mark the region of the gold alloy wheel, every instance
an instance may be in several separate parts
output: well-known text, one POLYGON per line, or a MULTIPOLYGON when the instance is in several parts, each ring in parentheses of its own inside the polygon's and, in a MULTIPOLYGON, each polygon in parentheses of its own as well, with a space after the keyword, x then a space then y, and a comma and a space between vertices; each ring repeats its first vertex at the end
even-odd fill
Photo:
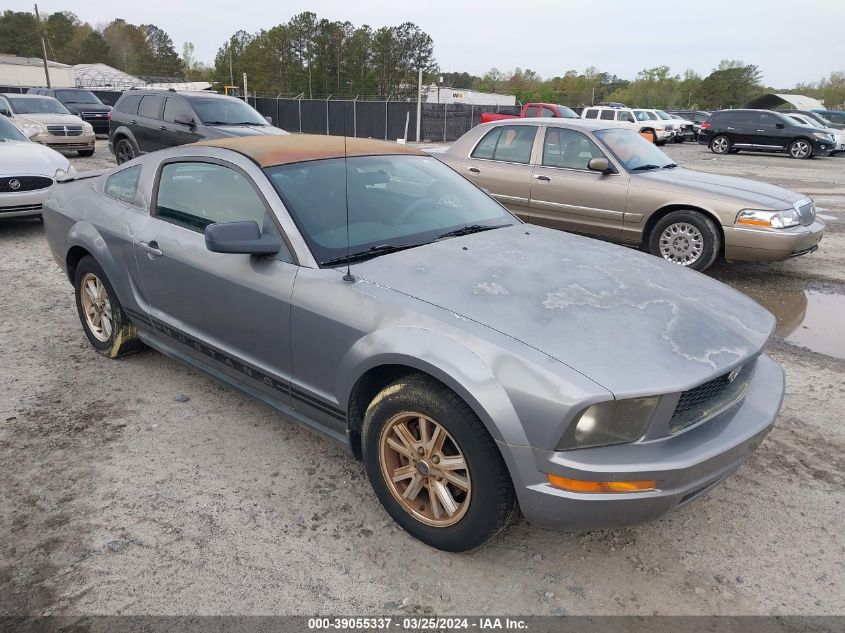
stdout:
POLYGON ((472 487, 468 466, 460 447, 446 430, 440 424, 423 414, 412 412, 403 412, 392 417, 383 427, 379 440, 379 461, 382 475, 393 496, 408 513, 421 522, 434 527, 447 527, 455 524, 464 516, 470 504, 472 487))
POLYGON ((88 327, 96 339, 102 342, 107 342, 111 337, 113 330, 113 322, 112 309, 105 286, 95 274, 89 272, 84 275, 80 284, 80 293, 81 303, 88 327))

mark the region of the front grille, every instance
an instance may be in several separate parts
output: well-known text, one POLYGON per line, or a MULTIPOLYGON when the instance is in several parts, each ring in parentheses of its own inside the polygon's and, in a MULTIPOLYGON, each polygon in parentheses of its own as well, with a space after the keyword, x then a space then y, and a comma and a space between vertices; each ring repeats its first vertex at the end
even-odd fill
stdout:
POLYGON ((10 177, 4 177, 0 178, 0 193, 12 193, 33 191, 50 187, 53 181, 50 178, 41 176, 14 176, 10 177))
POLYGON ((707 418, 737 401, 743 396, 753 373, 755 362, 750 362, 743 366, 716 378, 682 393, 669 424, 670 433, 677 433, 707 418))
POLYGON ((81 112, 81 116, 84 120, 88 120, 92 119, 96 120, 101 119, 106 119, 109 113, 105 112, 85 112, 81 112))
POLYGON ((33 212, 41 211, 43 205, 39 204, 30 204, 28 205, 4 206, 0 206, 0 214, 4 213, 8 213, 26 211, 35 211, 33 212))
POLYGON ((809 226, 814 222, 816 214, 814 202, 809 202, 797 208, 802 225, 809 226))
POLYGON ((80 125, 69 124, 71 125, 48 125, 47 128, 50 135, 57 136, 80 136, 84 128, 80 125))

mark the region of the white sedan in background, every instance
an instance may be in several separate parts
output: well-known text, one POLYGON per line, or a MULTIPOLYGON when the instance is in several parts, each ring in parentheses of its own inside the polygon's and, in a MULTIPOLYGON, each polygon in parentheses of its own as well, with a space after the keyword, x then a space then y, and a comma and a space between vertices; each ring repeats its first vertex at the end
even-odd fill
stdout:
POLYGON ((814 127, 834 135, 835 139, 836 147, 835 151, 831 153, 831 156, 837 153, 845 151, 845 130, 824 126, 812 117, 796 113, 788 113, 788 116, 792 118, 801 124, 810 127, 814 127))
POLYGON ((68 159, 59 153, 45 146, 32 142, 5 117, 0 115, 0 219, 36 216, 40 216, 43 202, 56 177, 74 171, 68 159))

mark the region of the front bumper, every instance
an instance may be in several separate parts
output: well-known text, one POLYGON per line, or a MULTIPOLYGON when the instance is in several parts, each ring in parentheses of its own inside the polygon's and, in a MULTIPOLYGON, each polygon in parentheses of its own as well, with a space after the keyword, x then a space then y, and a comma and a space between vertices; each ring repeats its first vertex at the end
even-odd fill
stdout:
POLYGON ((510 471, 522 512, 529 522, 551 528, 567 530, 602 529, 636 524, 655 519, 701 495, 722 481, 741 466, 760 444, 773 426, 782 402, 784 390, 784 372, 769 356, 761 355, 743 400, 710 420, 679 434, 657 440, 563 452, 548 451, 498 443, 510 471), (618 481, 657 480, 656 491, 621 493, 578 493, 561 490, 549 484, 545 473, 586 481, 618 481))
POLYGON ((725 238, 725 258, 729 261, 750 261, 761 262, 780 261, 816 251, 825 229, 825 224, 817 218, 810 226, 798 226, 787 229, 759 229, 747 227, 723 227, 725 238))
POLYGON ((12 218, 37 216, 41 214, 42 205, 48 194, 49 188, 17 193, 0 193, 0 220, 12 218))
POLYGON ((95 146, 96 136, 94 132, 88 133, 84 132, 80 135, 76 136, 56 136, 46 133, 40 133, 30 139, 33 141, 42 144, 57 150, 94 150, 95 146))

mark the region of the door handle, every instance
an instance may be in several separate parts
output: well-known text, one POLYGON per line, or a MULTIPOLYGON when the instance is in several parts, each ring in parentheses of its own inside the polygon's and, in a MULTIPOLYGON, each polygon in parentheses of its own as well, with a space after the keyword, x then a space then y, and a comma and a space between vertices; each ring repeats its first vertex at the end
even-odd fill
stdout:
POLYGON ((730 127, 725 128, 728 130, 733 130, 736 128, 730 127))
POLYGON ((166 126, 162 125, 163 126, 159 126, 159 129, 163 131, 165 131, 167 129, 166 126))
POLYGON ((467 169, 469 170, 467 171, 474 173, 480 173, 480 169, 476 167, 471 167, 467 169))
POLYGON ((130 120, 130 122, 128 122, 132 125, 136 125, 137 124, 137 120, 130 120))
POLYGON ((761 129, 759 129, 755 131, 759 132, 764 132, 767 130, 761 129))
POLYGON ((139 248, 145 252, 150 256, 155 257, 159 257, 163 255, 163 251, 158 248, 158 243, 154 240, 148 242, 138 242, 139 248))
POLYGON ((534 175, 534 178, 539 181, 550 182, 550 177, 545 175, 534 175))

